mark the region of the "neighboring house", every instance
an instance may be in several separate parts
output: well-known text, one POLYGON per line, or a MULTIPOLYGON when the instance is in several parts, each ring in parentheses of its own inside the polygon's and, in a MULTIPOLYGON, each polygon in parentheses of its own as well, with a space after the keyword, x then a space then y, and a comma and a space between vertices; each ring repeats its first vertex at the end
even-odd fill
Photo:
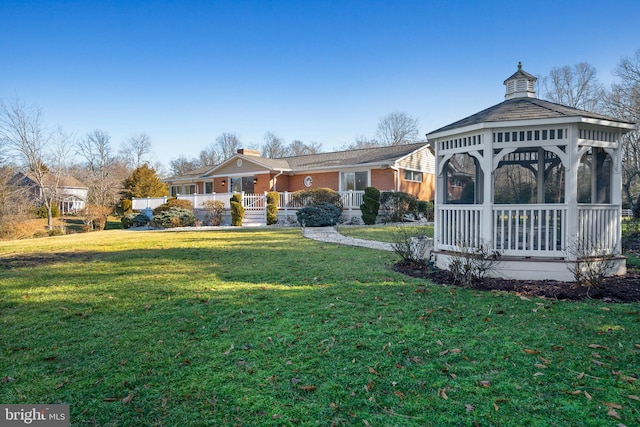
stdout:
MULTIPOLYGON (((53 174, 49 173, 44 176, 44 184, 46 188, 52 189, 57 187, 57 193, 56 200, 61 214, 76 213, 85 208, 88 190, 80 181, 73 177, 64 175, 57 177, 53 174)), ((33 204, 38 206, 42 204, 42 189, 31 174, 19 172, 12 178, 11 183, 18 186, 25 188, 29 197, 33 199, 33 204)))
POLYGON ((360 191, 369 186, 374 187, 381 191, 402 191, 413 195, 420 200, 431 201, 434 197, 435 160, 433 152, 426 142, 412 144, 350 150, 273 159, 262 157, 257 150, 240 149, 237 154, 218 165, 201 168, 188 173, 168 178, 164 180, 169 186, 171 196, 239 192, 250 194, 261 194, 267 191, 292 192, 299 190, 317 188, 329 188, 342 192, 351 190, 360 191))
POLYGON ((621 195, 622 135, 634 129, 634 124, 616 118, 581 110, 539 99, 535 92, 536 77, 523 71, 520 63, 516 72, 503 82, 506 87, 505 101, 429 133, 428 140, 435 150, 437 175, 436 184, 434 247, 433 255, 437 267, 447 269, 470 253, 500 254, 497 264, 481 273, 518 280, 535 279, 574 280, 572 273, 584 268, 581 262, 601 256, 612 257, 607 275, 624 274, 626 266, 621 249, 621 195))

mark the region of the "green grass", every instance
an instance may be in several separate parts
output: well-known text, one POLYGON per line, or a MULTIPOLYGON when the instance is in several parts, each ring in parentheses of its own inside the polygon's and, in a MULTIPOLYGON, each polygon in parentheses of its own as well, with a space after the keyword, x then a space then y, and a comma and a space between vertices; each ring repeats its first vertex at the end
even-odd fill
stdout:
POLYGON ((299 229, 258 229, 199 232, 143 232, 116 230, 0 244, 0 403, 69 403, 73 426, 264 426, 299 425, 444 426, 574 426, 639 425, 638 376, 640 372, 640 304, 607 304, 590 300, 578 303, 532 299, 505 293, 484 293, 407 278, 389 270, 396 259, 393 253, 322 243, 301 238, 299 229))
POLYGON ((433 237, 434 231, 433 225, 426 226, 408 225, 404 225, 400 226, 396 225, 377 225, 375 226, 339 226, 338 231, 345 236, 363 239, 392 243, 396 241, 394 238, 397 234, 400 228, 409 235, 425 235, 429 237, 433 237))

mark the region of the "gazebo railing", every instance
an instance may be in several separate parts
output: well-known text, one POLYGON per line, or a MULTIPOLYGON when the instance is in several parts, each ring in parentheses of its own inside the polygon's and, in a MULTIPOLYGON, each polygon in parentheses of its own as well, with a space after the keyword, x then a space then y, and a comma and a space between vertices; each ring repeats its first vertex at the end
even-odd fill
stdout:
POLYGON ((483 212, 481 205, 445 205, 438 207, 435 220, 438 228, 438 234, 436 239, 442 249, 457 251, 463 246, 470 247, 476 247, 482 243, 482 234, 481 229, 483 212))
POLYGON ((607 204, 578 204, 578 226, 577 233, 578 247, 573 249, 583 253, 577 255, 582 255, 616 253, 619 251, 620 245, 618 230, 620 230, 621 222, 620 206, 607 204))
POLYGON ((527 256, 528 255, 556 257, 563 256, 566 245, 567 204, 528 204, 526 205, 493 205, 493 221, 492 240, 494 249, 505 255, 527 256))

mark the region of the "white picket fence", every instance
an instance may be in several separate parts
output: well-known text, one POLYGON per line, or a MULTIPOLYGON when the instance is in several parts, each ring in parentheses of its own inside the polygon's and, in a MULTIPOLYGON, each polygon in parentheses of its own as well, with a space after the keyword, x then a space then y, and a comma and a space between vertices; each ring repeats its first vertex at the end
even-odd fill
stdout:
MULTIPOLYGON (((266 225, 266 193, 261 194, 241 193, 243 206, 245 210, 245 219, 242 225, 266 225)), ((230 216, 230 200, 234 193, 214 193, 210 194, 200 194, 178 195, 177 199, 190 201, 197 213, 203 214, 203 204, 207 201, 220 201, 224 203, 225 210, 230 216)), ((351 191, 338 192, 341 198, 344 215, 349 218, 360 215, 360 207, 363 199, 364 191, 351 191)), ((295 200, 292 192, 279 192, 280 198, 278 209, 278 217, 284 219, 288 217, 296 218, 296 211, 304 206, 295 200)), ((151 216, 152 210, 168 201, 169 196, 152 198, 132 198, 132 209, 142 211, 151 216)))

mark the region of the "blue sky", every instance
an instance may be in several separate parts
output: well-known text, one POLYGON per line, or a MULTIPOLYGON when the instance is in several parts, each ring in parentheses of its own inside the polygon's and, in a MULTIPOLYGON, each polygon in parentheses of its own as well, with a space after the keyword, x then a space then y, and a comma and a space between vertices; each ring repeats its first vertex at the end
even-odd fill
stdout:
POLYGON ((236 132, 245 146, 260 145, 269 131, 288 141, 320 142, 326 152, 339 148, 360 136, 373 137, 380 117, 397 110, 418 118, 421 135, 504 100, 504 82, 522 61, 524 70, 540 77, 548 74, 551 68, 587 62, 596 67, 600 81, 608 85, 615 80, 613 72, 621 57, 630 56, 640 47, 640 1, 618 1, 404 1, 104 1, 0 1, 0 99, 16 98, 43 107, 46 123, 60 126, 79 138, 96 128, 109 132, 115 150, 125 139, 145 131, 152 139, 153 159, 166 165, 177 156, 195 157, 223 132, 236 132))

